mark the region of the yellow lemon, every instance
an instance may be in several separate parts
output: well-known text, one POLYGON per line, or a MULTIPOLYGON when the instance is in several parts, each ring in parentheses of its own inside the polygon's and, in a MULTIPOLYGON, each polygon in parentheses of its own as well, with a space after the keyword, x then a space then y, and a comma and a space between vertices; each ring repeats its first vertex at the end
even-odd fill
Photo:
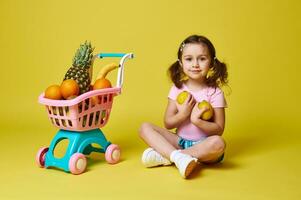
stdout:
POLYGON ((201 119, 206 120, 208 120, 212 118, 214 111, 213 113, 213 109, 210 103, 204 100, 203 101, 198 103, 198 108, 201 109, 205 107, 206 107, 209 109, 203 113, 201 117, 201 119))
POLYGON ((179 104, 183 104, 187 98, 189 94, 189 92, 185 91, 181 92, 177 97, 177 101, 179 104))

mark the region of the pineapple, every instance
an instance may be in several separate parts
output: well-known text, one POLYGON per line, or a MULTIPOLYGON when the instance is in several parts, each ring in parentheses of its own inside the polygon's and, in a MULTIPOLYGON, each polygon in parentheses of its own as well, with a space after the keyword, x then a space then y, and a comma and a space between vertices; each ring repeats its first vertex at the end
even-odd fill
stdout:
POLYGON ((86 41, 85 43, 80 45, 80 47, 77 51, 73 59, 73 62, 72 67, 70 67, 65 75, 64 80, 71 79, 75 80, 78 83, 80 91, 79 94, 82 94, 89 91, 92 77, 93 53, 94 48, 92 48, 91 43, 86 41))

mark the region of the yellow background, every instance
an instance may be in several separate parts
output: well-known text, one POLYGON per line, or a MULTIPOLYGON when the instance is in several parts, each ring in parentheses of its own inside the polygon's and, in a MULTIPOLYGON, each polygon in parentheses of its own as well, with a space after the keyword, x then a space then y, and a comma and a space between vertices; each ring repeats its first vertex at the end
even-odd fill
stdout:
MULTIPOLYGON (((0 147, 1 156, 0 167, 0 199, 7 199, 184 199, 301 199, 300 185, 300 149, 300 75, 301 71, 300 46, 300 2, 295 0, 206 1, 201 0, 169 1, 155 0, 149 1, 129 0, 125 1, 83 0, 66 1, 56 0, 47 1, 31 0, 0 0, 0 59, 1 65, 0 80, 1 94, 0 147), (166 73, 168 66, 175 61, 179 43, 190 34, 201 34, 207 36, 215 45, 218 58, 228 64, 230 89, 226 87, 228 105, 226 129, 224 135, 227 142, 226 159, 222 165, 204 167, 195 173, 190 181, 182 179, 175 167, 164 167, 146 170, 140 163, 141 154, 147 146, 138 138, 137 131, 141 122, 148 121, 161 125, 166 104, 166 97, 171 85, 166 73), (109 122, 103 129, 108 139, 122 147, 122 159, 120 163, 112 166, 106 163, 102 154, 93 155, 94 159, 89 159, 87 172, 79 176, 74 176, 59 170, 38 168, 34 162, 36 152, 42 146, 48 146, 57 129, 48 121, 44 107, 38 104, 37 99, 47 86, 60 83, 65 73, 70 66, 76 49, 85 40, 91 41, 96 53, 101 52, 133 52, 136 58, 128 61, 125 66, 124 86, 122 95, 116 97, 109 122)), ((94 67, 97 72, 104 61, 96 61, 94 67)), ((109 76, 115 81, 114 72, 109 76)))

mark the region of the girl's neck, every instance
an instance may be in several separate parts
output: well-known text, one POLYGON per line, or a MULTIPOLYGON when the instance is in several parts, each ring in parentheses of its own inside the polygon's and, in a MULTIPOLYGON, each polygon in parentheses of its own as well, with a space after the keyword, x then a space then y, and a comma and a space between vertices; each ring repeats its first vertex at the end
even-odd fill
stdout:
POLYGON ((185 84, 190 90, 194 91, 198 91, 203 89, 207 87, 207 86, 203 80, 198 80, 188 79, 185 83, 185 84))

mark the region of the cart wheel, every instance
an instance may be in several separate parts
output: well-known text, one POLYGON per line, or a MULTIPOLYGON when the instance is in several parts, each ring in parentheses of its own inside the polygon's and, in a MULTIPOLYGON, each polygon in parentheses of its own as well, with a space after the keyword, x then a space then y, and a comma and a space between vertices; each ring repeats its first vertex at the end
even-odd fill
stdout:
POLYGON ((85 155, 80 153, 74 153, 71 157, 69 161, 69 169, 71 173, 76 175, 79 174, 83 173, 85 170, 87 165, 87 161, 85 155))
POLYGON ((106 161, 110 164, 115 164, 120 160, 120 156, 121 152, 119 146, 115 144, 112 144, 108 146, 106 150, 105 155, 106 161))
POLYGON ((35 157, 36 161, 36 163, 37 163, 39 167, 43 168, 45 165, 45 156, 49 149, 48 147, 42 147, 42 149, 41 147, 36 155, 36 159, 35 157))

